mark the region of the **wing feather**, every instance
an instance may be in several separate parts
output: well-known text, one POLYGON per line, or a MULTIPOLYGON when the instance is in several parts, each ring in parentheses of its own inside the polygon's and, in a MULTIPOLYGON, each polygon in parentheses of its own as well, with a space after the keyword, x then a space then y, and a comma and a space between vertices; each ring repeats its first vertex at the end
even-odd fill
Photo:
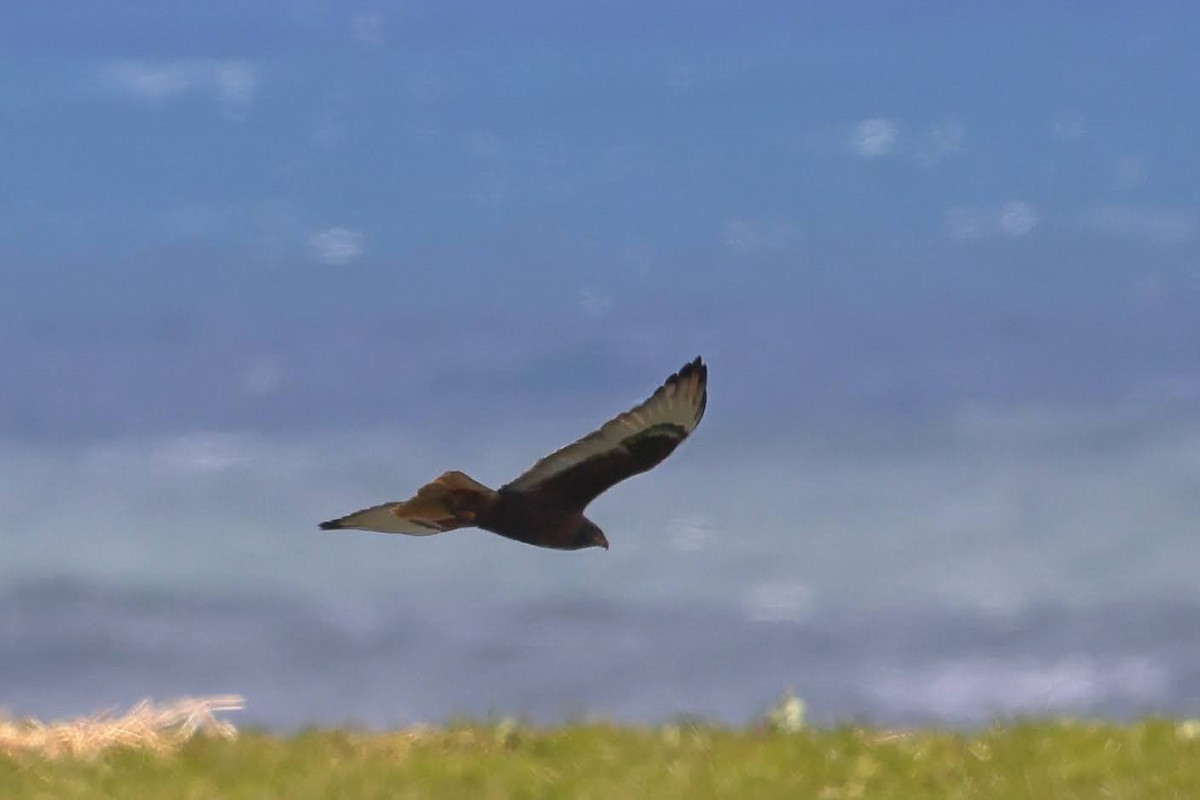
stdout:
POLYGON ((322 530, 351 529, 424 536, 475 525, 479 513, 494 502, 496 493, 463 473, 452 470, 420 488, 415 496, 407 501, 386 503, 366 508, 320 524, 322 530))
POLYGON ((645 402, 617 416, 592 433, 542 458, 527 471, 503 488, 510 491, 527 492, 538 491, 557 494, 573 503, 584 505, 621 480, 650 469, 667 457, 695 428, 703 416, 707 400, 707 366, 698 357, 667 379, 645 402))

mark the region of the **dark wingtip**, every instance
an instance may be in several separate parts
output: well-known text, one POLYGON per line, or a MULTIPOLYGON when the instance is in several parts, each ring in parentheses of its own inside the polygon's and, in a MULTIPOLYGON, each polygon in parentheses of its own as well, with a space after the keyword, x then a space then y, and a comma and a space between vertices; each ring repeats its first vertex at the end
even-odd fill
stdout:
POLYGON ((699 375, 700 384, 705 388, 707 383, 707 366, 703 361, 702 357, 698 355, 697 357, 682 368, 672 378, 676 380, 686 380, 695 374, 699 375))
POLYGON ((707 365, 703 362, 702 357, 698 355, 696 358, 686 364, 672 377, 676 379, 685 379, 698 372, 705 378, 707 375, 707 365))
POLYGON ((332 520, 323 522, 319 524, 319 530, 334 530, 341 529, 341 525, 340 520, 332 520))
POLYGON ((697 425, 704 414, 707 406, 707 366, 699 354, 695 359, 684 367, 678 374, 680 379, 685 379, 689 377, 693 374, 699 374, 699 384, 701 391, 701 396, 696 416, 697 425))

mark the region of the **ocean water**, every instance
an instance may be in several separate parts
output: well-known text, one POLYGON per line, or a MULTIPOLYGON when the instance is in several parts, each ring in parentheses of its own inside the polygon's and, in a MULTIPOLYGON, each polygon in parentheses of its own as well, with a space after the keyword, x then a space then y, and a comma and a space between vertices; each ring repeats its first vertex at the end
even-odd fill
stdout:
POLYGON ((139 698, 239 692, 249 701, 241 720, 285 730, 320 723, 382 727, 467 716, 517 715, 540 723, 594 717, 636 722, 661 722, 687 715, 739 724, 760 716, 789 689, 805 699, 814 722, 982 724, 999 717, 1079 715, 1125 718, 1148 713, 1193 716, 1200 712, 1200 606, 1179 604, 1126 604, 1089 609, 1044 606, 1011 615, 941 609, 823 612, 797 620, 684 604, 560 598, 537 601, 488 602, 463 598, 324 605, 255 594, 224 595, 105 589, 74 581, 46 581, 19 586, 4 593, 0 632, 6 644, 0 663, 6 702, 22 713, 56 717, 127 705, 139 698))
POLYGON ((150 697, 236 692, 249 700, 241 720, 281 728, 347 722, 375 726, 511 713, 545 721, 592 716, 648 722, 692 714, 738 723, 755 718, 790 690, 804 698, 817 722, 980 724, 997 716, 1200 714, 1200 592, 1195 531, 1200 512, 1200 418, 1135 404, 1098 410, 964 407, 925 422, 858 424, 759 437, 716 419, 659 469, 614 488, 589 511, 613 541, 611 551, 545 552, 474 530, 423 538, 315 530, 317 521, 384 499, 400 499, 439 470, 457 466, 494 485, 512 476, 565 434, 557 422, 465 440, 403 430, 279 437, 229 432, 0 447, 4 559, 0 566, 0 703, 16 713, 49 716, 85 713, 150 697))

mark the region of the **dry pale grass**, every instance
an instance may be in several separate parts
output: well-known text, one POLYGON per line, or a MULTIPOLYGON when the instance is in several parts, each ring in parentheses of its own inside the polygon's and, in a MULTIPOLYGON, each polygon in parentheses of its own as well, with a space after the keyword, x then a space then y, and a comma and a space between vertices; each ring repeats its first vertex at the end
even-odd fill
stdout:
POLYGON ((185 698, 157 705, 145 699, 120 716, 110 710, 94 716, 47 723, 32 719, 16 720, 0 715, 0 755, 38 755, 46 757, 92 757, 114 747, 134 747, 162 753, 173 751, 199 731, 231 740, 238 733, 233 725, 215 717, 217 713, 244 709, 244 699, 236 694, 195 698, 185 698))

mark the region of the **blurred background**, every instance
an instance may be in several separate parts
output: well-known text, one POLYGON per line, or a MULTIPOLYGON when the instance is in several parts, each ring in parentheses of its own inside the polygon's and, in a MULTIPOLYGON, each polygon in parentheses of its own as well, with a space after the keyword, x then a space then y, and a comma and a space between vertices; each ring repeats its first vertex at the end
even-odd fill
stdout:
POLYGON ((1200 210, 1198 9, 1188 4, 963 4, 944 2, 611 3, 281 0, 104 6, 0 1, 0 575, 0 707, 37 716, 85 713, 143 698, 235 691, 248 696, 244 719, 276 727, 347 722, 378 726, 491 714, 652 721, 688 714, 744 723, 794 689, 817 721, 972 724, 1000 715, 1200 714, 1200 336, 1200 210), (697 353, 710 363, 709 413, 697 433, 662 467, 606 493, 589 511, 612 540, 611 552, 551 553, 471 530, 428 539, 316 532, 316 522, 410 492, 445 469, 460 468, 493 487, 642 398, 697 353))

